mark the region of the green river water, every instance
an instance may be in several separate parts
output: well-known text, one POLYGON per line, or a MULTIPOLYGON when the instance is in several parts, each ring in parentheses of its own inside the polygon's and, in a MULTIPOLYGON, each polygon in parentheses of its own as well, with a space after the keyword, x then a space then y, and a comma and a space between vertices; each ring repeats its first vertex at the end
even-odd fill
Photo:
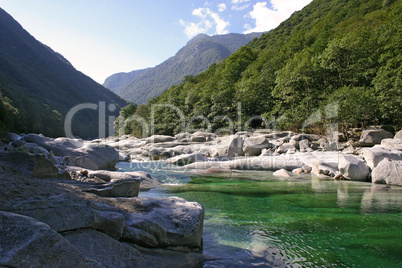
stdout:
POLYGON ((119 167, 122 171, 137 170, 145 170, 167 184, 139 195, 164 197, 173 195, 201 203, 206 211, 204 224, 203 253, 216 259, 205 263, 203 267, 402 267, 402 187, 389 187, 360 182, 324 180, 309 176, 300 176, 289 178, 276 178, 269 172, 235 172, 231 174, 215 176, 187 175, 173 170, 129 163, 120 163, 119 167))

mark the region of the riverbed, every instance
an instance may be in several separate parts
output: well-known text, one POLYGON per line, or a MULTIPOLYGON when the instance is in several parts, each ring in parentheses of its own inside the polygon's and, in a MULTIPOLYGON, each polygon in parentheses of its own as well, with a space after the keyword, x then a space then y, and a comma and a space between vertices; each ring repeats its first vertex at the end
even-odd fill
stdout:
POLYGON ((214 259, 205 263, 203 267, 402 267, 402 187, 379 185, 364 182, 336 181, 329 179, 321 179, 308 175, 299 175, 289 178, 274 177, 271 172, 239 171, 222 174, 206 174, 188 173, 165 165, 161 162, 137 163, 120 162, 117 166, 121 171, 144 170, 165 183, 161 186, 139 194, 155 197, 178 196, 190 201, 197 201, 206 208, 203 242, 203 253, 214 259))

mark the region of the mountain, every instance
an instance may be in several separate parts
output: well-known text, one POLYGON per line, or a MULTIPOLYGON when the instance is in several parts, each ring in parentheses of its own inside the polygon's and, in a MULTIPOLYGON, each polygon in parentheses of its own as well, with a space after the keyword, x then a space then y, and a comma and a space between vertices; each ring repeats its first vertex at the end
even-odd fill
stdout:
POLYGON ((141 105, 150 99, 161 94, 166 89, 183 81, 185 76, 196 75, 206 70, 212 63, 216 63, 226 58, 242 46, 245 45, 255 38, 259 37, 262 33, 252 33, 247 35, 239 34, 233 34, 210 36, 201 33, 192 39, 181 49, 175 55, 156 67, 142 70, 137 70, 127 73, 121 73, 115 74, 107 78, 103 85, 111 90, 123 98, 141 105))
POLYGON ((73 118, 72 133, 84 138, 99 136, 98 112, 93 109, 103 107, 102 101, 107 108, 111 104, 116 105, 114 111, 107 110, 106 118, 118 115, 120 108, 126 105, 126 101, 122 99, 87 76, 76 70, 65 58, 37 40, 26 31, 8 14, 0 8, 0 132, 12 131, 19 132, 31 132, 42 133, 48 136, 65 136, 64 123, 67 114, 75 105, 90 103, 101 106, 79 110, 73 118))
MULTIPOLYGON (((170 88, 147 104, 139 106, 134 113, 137 117, 152 121, 153 134, 174 134, 182 131, 183 121, 178 115, 179 109, 192 129, 206 129, 225 132, 264 127, 288 130, 299 130, 325 134, 329 126, 336 127, 346 135, 348 129, 355 127, 366 127, 372 125, 389 125, 397 129, 402 129, 402 15, 402 0, 315 0, 302 10, 295 13, 275 29, 242 47, 221 63, 212 65, 207 71, 170 88), (155 109, 155 104, 167 104, 155 109), (239 102, 241 106, 241 114, 238 113, 239 102), (154 117, 150 116, 150 111, 154 111, 154 117)), ((145 135, 139 124, 133 122, 131 128, 133 133, 145 135)))

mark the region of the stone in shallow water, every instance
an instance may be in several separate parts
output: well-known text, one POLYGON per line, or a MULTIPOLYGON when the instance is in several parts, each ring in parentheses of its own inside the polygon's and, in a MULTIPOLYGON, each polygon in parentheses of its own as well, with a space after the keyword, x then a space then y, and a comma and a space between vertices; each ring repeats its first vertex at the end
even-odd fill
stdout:
POLYGON ((273 175, 273 176, 280 177, 285 177, 287 178, 292 176, 292 173, 284 169, 280 169, 280 170, 274 172, 273 175))
POLYGON ((375 183, 384 183, 392 185, 397 185, 402 186, 402 160, 393 160, 386 158, 385 157, 374 169, 372 173, 372 182, 375 183))
POLYGON ((339 163, 338 168, 343 177, 350 180, 359 181, 366 181, 370 172, 369 168, 363 160, 356 156, 350 155, 346 155, 341 157, 339 163))
MULTIPOLYGON (((136 205, 139 213, 131 213, 127 221, 128 227, 136 228, 143 231, 141 236, 149 240, 152 236, 157 242, 157 247, 181 246, 191 248, 197 248, 201 247, 201 243, 203 230, 204 213, 204 209, 200 204, 193 202, 189 202, 179 197, 161 198, 155 198, 139 197, 134 199, 140 203, 136 205), (143 207, 142 211, 139 207, 143 207)), ((123 233, 122 239, 134 243, 145 244, 138 241, 130 241, 130 238, 123 233)))

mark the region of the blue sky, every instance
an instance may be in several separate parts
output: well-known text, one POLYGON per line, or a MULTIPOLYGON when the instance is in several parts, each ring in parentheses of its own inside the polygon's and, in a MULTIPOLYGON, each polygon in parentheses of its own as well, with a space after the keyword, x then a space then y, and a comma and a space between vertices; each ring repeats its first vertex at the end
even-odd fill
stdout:
POLYGON ((172 56, 192 38, 197 34, 204 33, 211 35, 218 34, 258 32, 267 31, 274 28, 296 10, 300 10, 313 0, 223 0, 217 1, 187 0, 10 0, 0 0, 0 7, 10 14, 32 35, 37 39, 63 55, 80 71, 102 84, 110 74, 152 67, 161 63, 172 56))

